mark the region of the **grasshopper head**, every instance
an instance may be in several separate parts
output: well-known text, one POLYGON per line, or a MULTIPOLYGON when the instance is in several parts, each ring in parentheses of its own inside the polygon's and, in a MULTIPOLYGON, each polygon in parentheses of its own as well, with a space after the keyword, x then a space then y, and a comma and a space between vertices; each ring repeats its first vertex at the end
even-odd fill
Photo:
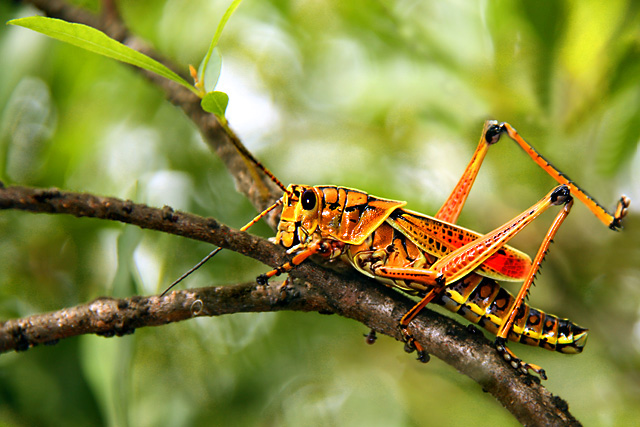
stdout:
POLYGON ((287 191, 283 197, 283 208, 275 240, 276 244, 280 244, 287 248, 306 243, 317 229, 322 195, 318 189, 311 186, 292 184, 287 187, 287 191))

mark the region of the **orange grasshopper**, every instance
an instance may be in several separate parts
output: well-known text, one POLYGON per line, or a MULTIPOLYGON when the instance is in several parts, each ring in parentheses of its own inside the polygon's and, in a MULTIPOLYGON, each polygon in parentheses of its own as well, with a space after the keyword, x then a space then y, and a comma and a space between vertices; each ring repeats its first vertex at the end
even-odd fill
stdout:
MULTIPOLYGON (((315 253, 330 259, 340 258, 360 272, 385 284, 421 298, 419 302, 400 319, 399 323, 408 352, 416 350, 420 361, 427 362, 429 358, 422 345, 414 339, 408 328, 409 324, 429 302, 434 301, 459 314, 496 335, 495 345, 499 353, 516 369, 524 373, 531 371, 546 379, 545 371, 541 367, 521 361, 506 345, 506 339, 565 353, 580 353, 586 342, 588 330, 569 321, 533 308, 524 302, 536 274, 554 236, 571 209, 574 197, 583 202, 597 218, 614 230, 618 229, 631 201, 626 196, 621 196, 614 214, 610 213, 567 177, 546 160, 507 123, 487 120, 475 153, 456 186, 440 210, 432 217, 405 209, 406 202, 379 198, 354 189, 333 186, 283 185, 242 147, 237 147, 285 191, 283 197, 245 226, 244 231, 271 210, 282 203, 283 208, 274 243, 284 246, 293 257, 291 261, 258 277, 258 283, 266 283, 269 278, 291 270, 315 253), (502 226, 485 235, 455 225, 489 147, 497 142, 505 132, 539 165, 560 184, 531 207, 502 226), (533 261, 524 253, 507 245, 508 241, 547 209, 555 205, 563 206, 546 234, 533 261), (523 281, 520 292, 514 297, 498 285, 497 281, 523 281)), ((192 269, 173 284, 183 279, 192 269)))

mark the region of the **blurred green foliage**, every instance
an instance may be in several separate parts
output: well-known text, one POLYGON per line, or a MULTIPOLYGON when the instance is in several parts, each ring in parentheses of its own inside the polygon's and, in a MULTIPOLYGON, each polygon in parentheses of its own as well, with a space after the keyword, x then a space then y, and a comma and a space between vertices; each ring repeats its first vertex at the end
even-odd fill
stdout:
MULTIPOLYGON (((445 199, 471 155, 485 119, 509 121, 522 135, 603 203, 612 207, 621 192, 640 202, 640 3, 632 0, 567 2, 473 1, 244 1, 228 24, 219 43, 224 65, 218 88, 231 96, 226 118, 247 145, 284 182, 349 185, 383 197, 408 200, 410 209, 433 214, 445 199)), ((364 345, 365 326, 336 316, 296 313, 239 314, 141 330, 126 338, 83 337, 0 357, 0 424, 21 425, 510 425, 515 420, 476 384, 436 359, 425 366, 413 361, 395 341, 382 336, 374 346, 364 345)), ((3 182, 92 192, 209 215, 237 228, 255 215, 215 156, 209 153, 192 124, 141 76, 125 66, 19 28, 0 27, 0 177, 3 182)), ((568 400, 573 415, 589 425, 631 425, 640 418, 640 221, 634 203, 623 233, 611 233, 578 204, 558 236, 531 297, 531 304, 591 328, 590 342, 582 355, 569 356, 513 345, 518 355, 547 369, 549 390, 568 400)), ((155 294, 212 249, 204 244, 103 221, 0 211, 0 320, 83 304, 100 295, 155 294)), ((555 184, 506 139, 492 148, 459 223, 467 227, 488 232, 536 201, 555 184)), ((130 28, 180 65, 199 64, 228 1, 142 0, 121 3, 121 11, 130 28)), ((264 267, 231 252, 223 253, 183 284, 190 287, 251 281, 264 267)), ((553 215, 547 215, 516 239, 517 247, 533 254, 553 215)), ((1 2, 1 22, 36 13, 16 3, 1 2)), ((263 226, 254 232, 267 236, 273 233, 263 226)), ((82 1, 97 10, 97 2, 82 1)))

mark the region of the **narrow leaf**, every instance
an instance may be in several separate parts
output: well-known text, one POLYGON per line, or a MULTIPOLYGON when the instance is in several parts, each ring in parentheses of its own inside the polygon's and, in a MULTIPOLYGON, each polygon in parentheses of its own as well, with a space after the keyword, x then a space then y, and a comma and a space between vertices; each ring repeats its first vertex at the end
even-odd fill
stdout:
MULTIPOLYGON (((204 64, 201 76, 202 80, 207 77, 205 74, 213 52, 216 47, 221 35, 224 28, 231 16, 234 12, 239 6, 242 0, 234 0, 225 12, 218 25, 215 33, 210 45, 207 53, 203 62, 204 64)), ((210 86, 208 85, 204 79, 206 86, 210 86)))
POLYGON ((39 16, 29 17, 11 20, 7 24, 15 25, 30 29, 56 39, 104 56, 142 68, 183 85, 193 92, 198 94, 197 90, 173 71, 157 61, 109 37, 102 32, 91 27, 82 24, 72 23, 57 19, 39 16))
POLYGON ((201 77, 204 84, 204 89, 206 92, 210 92, 214 90, 220 77, 222 65, 222 57, 218 48, 216 47, 213 51, 212 55, 207 57, 201 62, 198 73, 201 77))

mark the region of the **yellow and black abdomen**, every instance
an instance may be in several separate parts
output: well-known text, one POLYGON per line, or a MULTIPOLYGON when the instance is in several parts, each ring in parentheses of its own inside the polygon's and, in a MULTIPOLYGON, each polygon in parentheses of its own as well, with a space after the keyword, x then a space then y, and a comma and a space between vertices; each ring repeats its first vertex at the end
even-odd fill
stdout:
MULTIPOLYGON (((514 302, 514 297, 494 280, 480 276, 476 274, 471 274, 463 279, 446 286, 437 303, 471 321, 495 335, 510 313, 510 309, 514 302)), ((577 325, 569 320, 545 313, 524 303, 516 317, 508 337, 510 341, 526 344, 564 353, 580 353, 586 343, 588 330, 577 325)))

